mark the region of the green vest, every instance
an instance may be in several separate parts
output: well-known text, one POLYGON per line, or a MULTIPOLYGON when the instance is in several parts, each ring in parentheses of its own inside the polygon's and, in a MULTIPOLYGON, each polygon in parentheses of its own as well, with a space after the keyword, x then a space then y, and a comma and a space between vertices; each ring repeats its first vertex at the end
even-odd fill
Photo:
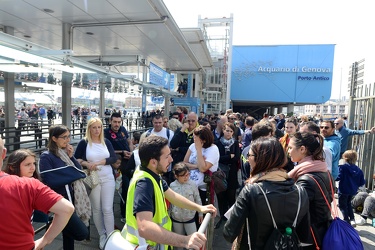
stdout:
MULTIPOLYGON (((151 180, 153 184, 155 199, 155 213, 153 217, 152 221, 165 229, 171 232, 172 223, 168 214, 167 208, 164 196, 164 192, 162 190, 162 181, 158 184, 156 180, 148 173, 144 171, 140 170, 135 170, 132 180, 129 187, 126 205, 126 223, 123 229, 122 234, 125 239, 133 244, 138 245, 143 245, 146 243, 152 246, 156 246, 158 243, 148 240, 147 239, 145 243, 143 238, 139 239, 138 227, 137 225, 136 218, 133 214, 133 209, 135 189, 137 181, 143 178, 147 178, 151 180)), ((167 245, 159 245, 157 249, 164 250, 168 249, 167 245)))

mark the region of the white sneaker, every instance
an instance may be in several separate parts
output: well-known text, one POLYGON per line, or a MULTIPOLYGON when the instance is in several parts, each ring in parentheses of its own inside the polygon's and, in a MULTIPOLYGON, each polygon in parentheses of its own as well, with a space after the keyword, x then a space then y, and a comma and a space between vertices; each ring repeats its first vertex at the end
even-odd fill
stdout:
POLYGON ((356 227, 356 222, 353 220, 351 220, 350 223, 352 227, 356 227))
POLYGON ((365 219, 362 217, 358 218, 360 219, 355 220, 355 222, 356 224, 361 226, 365 224, 366 224, 366 219, 365 219))
POLYGON ((106 240, 106 238, 107 238, 105 234, 104 234, 100 236, 99 243, 99 248, 102 250, 103 250, 106 240))

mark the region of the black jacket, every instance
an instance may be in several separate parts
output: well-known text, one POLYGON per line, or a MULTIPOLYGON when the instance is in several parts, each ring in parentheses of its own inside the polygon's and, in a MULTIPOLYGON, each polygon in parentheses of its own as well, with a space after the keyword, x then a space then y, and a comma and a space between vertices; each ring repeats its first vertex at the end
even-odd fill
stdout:
POLYGON ((229 152, 225 152, 225 146, 221 143, 220 139, 216 141, 215 140, 215 145, 218 147, 220 155, 219 163, 229 166, 229 172, 225 174, 227 174, 228 185, 228 189, 237 189, 238 187, 238 177, 237 175, 240 157, 240 153, 239 144, 237 140, 235 140, 231 147, 229 152), (234 158, 231 158, 230 154, 234 154, 234 158))
POLYGON ((175 132, 173 137, 171 141, 170 142, 170 147, 172 151, 173 164, 183 161, 186 154, 191 144, 194 143, 193 135, 192 133, 189 137, 187 133, 184 132, 183 133, 179 127, 175 132))
MULTIPOLYGON (((309 199, 309 209, 311 221, 311 225, 313 230, 319 246, 320 246, 326 232, 332 220, 331 213, 321 192, 316 182, 305 174, 297 179, 296 183, 301 186, 307 191, 309 199)), ((317 180, 323 191, 328 200, 330 205, 332 201, 332 197, 330 185, 330 178, 332 178, 329 172, 316 172, 308 174, 311 175, 317 180)), ((332 180, 332 186, 334 183, 332 180)))
MULTIPOLYGON (((242 190, 238 197, 233 209, 231 216, 224 226, 223 235, 227 241, 232 242, 238 236, 243 225, 245 225, 244 234, 241 243, 241 249, 249 249, 247 242, 246 218, 248 218, 250 231, 251 249, 263 249, 266 242, 273 230, 273 223, 265 200, 262 192, 255 184, 247 184, 242 190)), ((298 190, 292 179, 280 182, 270 181, 263 181, 258 183, 266 193, 268 199, 277 225, 280 230, 284 230, 292 225, 296 215, 298 204, 298 190)), ((313 243, 309 236, 309 231, 308 196, 305 190, 302 187, 301 194, 301 207, 297 221, 296 231, 301 241, 305 243, 313 243)))

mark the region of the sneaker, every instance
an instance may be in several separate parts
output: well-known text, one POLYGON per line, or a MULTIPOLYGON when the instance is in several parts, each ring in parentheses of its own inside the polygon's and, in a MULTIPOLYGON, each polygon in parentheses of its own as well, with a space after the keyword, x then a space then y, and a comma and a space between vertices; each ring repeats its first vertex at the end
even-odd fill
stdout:
POLYGON ((356 227, 356 222, 353 220, 351 220, 350 223, 352 227, 356 227))
POLYGON ((361 226, 365 224, 366 224, 366 219, 365 219, 362 217, 358 218, 360 219, 355 220, 355 222, 356 224, 361 226))
POLYGON ((104 234, 100 236, 99 243, 99 249, 103 250, 106 240, 106 235, 104 234))

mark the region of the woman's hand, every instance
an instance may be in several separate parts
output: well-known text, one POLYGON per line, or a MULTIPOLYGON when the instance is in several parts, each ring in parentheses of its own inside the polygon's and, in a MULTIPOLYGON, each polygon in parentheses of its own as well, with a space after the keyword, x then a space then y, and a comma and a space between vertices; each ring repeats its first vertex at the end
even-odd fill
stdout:
POLYGON ((74 154, 74 150, 72 145, 68 144, 65 149, 66 152, 70 159, 71 158, 72 158, 74 154))
POLYGON ((203 145, 203 141, 197 136, 195 136, 194 139, 195 146, 197 151, 200 152, 201 152, 203 145))
POLYGON ((87 169, 88 169, 92 171, 100 170, 98 168, 98 164, 94 162, 88 162, 87 160, 87 167, 86 165, 87 169))

